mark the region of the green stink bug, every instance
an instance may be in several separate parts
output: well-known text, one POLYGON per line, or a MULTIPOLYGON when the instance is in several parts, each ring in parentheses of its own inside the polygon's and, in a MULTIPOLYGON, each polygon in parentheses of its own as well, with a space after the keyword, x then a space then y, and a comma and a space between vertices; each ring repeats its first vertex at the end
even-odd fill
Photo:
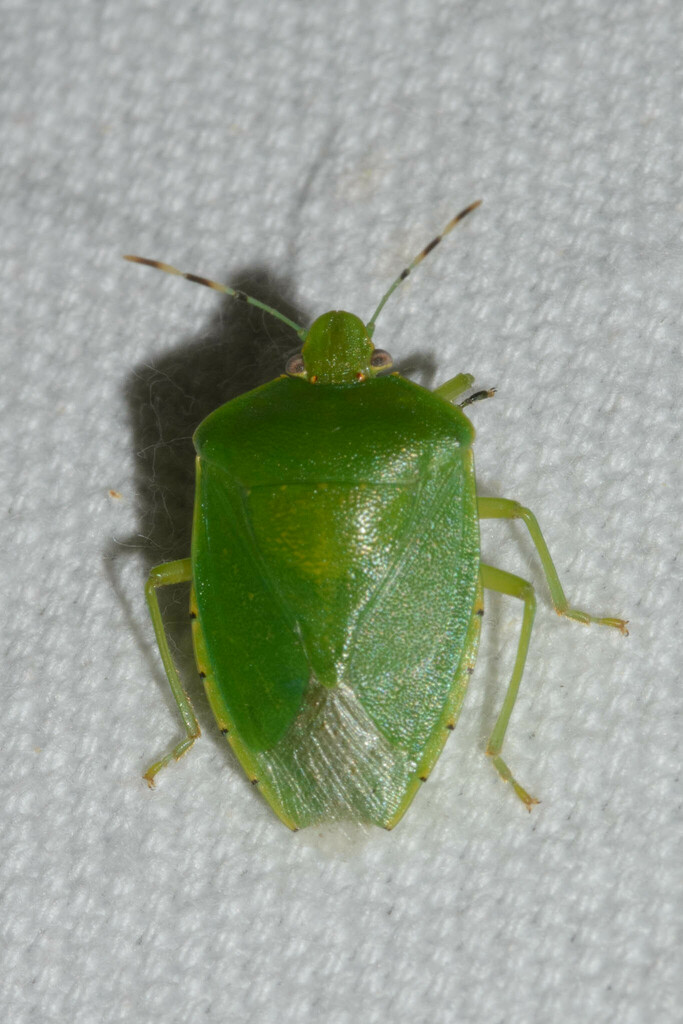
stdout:
POLYGON ((395 288, 458 222, 479 205, 478 201, 460 212, 393 282, 367 324, 348 312, 325 312, 307 330, 243 292, 142 257, 125 257, 208 286, 261 308, 294 328, 304 344, 284 375, 225 404, 207 417, 195 430, 196 486, 191 557, 152 568, 145 591, 163 664, 185 726, 185 738, 144 774, 151 786, 160 769, 186 752, 200 734, 199 724, 172 659, 157 598, 157 587, 188 581, 196 663, 216 719, 246 773, 284 823, 293 829, 343 817, 393 828, 432 769, 459 714, 476 658, 485 587, 523 601, 523 619, 514 670, 486 751, 498 772, 528 808, 537 801, 516 781, 500 754, 523 672, 535 611, 535 593, 527 580, 479 561, 479 519, 522 518, 539 555, 556 612, 572 619, 626 629, 622 619, 594 617, 569 606, 534 514, 514 500, 478 497, 471 450, 475 432, 462 407, 493 392, 478 392, 454 405, 475 380, 463 373, 430 392, 395 373, 379 376, 392 360, 372 342, 377 317, 395 288))

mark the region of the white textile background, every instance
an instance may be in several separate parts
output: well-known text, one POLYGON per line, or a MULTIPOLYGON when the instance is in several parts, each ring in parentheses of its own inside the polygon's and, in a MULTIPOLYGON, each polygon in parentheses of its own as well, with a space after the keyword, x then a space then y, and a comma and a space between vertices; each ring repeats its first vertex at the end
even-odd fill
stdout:
POLYGON ((512 1023, 680 1021, 676 955, 680 827, 676 714, 680 704, 681 297, 683 293, 683 8, 678 0, 452 0, 132 2, 0 0, 2 407, 0 460, 5 525, 1 872, 2 1019, 17 1024, 140 1022, 512 1023), (556 618, 530 540, 519 523, 483 523, 484 558, 534 581, 540 602, 528 665, 506 746, 509 763, 542 803, 528 816, 482 754, 504 692, 520 624, 519 603, 494 597, 487 604, 482 651, 461 720, 427 786, 395 833, 343 827, 288 833, 246 780, 216 728, 191 666, 185 591, 171 595, 165 612, 203 729, 202 741, 149 792, 140 773, 181 734, 144 605, 143 584, 149 565, 188 554, 192 496, 192 431, 208 410, 279 372, 292 340, 282 325, 202 289, 120 261, 131 250, 231 282, 305 321, 333 306, 368 316, 391 279, 460 207, 480 196, 486 201, 392 298, 377 327, 376 342, 393 353, 402 372, 431 387, 464 370, 498 395, 472 409, 480 491, 519 499, 536 511, 570 598, 587 610, 630 618, 631 636, 556 618))

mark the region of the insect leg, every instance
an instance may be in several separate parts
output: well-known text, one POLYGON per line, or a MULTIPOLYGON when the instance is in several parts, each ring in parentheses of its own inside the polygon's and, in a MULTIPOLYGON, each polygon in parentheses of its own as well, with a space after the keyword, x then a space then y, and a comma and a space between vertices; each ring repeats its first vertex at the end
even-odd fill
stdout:
POLYGON ((434 389, 433 393, 438 396, 449 402, 453 401, 472 386, 475 379, 472 374, 462 373, 446 381, 434 389))
POLYGON ((177 760, 189 749, 200 734, 200 728, 188 695, 183 686, 172 658, 156 593, 158 587, 192 581, 192 571, 190 558, 166 563, 152 569, 145 587, 145 593, 159 649, 170 687, 184 723, 186 735, 169 753, 149 767, 143 776, 153 788, 155 775, 172 760, 177 760))
POLYGON ((517 795, 530 811, 532 805, 539 802, 516 781, 506 763, 500 756, 507 728, 517 696, 524 669, 536 607, 536 600, 532 585, 520 577, 485 564, 481 564, 480 568, 483 587, 520 599, 524 602, 524 614, 515 663, 501 710, 488 742, 486 752, 503 780, 509 782, 517 795))
POLYGON ((618 629, 624 635, 628 635, 625 619, 609 617, 597 617, 575 608, 570 607, 562 587, 554 564, 535 516, 530 510, 514 500, 500 498, 480 497, 478 501, 478 514, 480 519, 504 518, 509 519, 522 519, 528 528, 532 540, 538 552, 550 591, 552 601, 557 613, 585 624, 592 622, 618 629))

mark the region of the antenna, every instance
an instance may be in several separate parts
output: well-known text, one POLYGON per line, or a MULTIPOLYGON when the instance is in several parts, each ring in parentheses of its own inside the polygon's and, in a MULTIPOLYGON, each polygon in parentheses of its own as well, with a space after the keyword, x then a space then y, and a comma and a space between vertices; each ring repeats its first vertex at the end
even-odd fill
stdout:
POLYGON ((372 317, 366 326, 370 337, 372 337, 377 317, 389 298, 399 285, 408 277, 411 272, 441 241, 466 216, 482 204, 482 200, 478 200, 468 206, 453 217, 440 234, 435 237, 413 260, 399 275, 386 292, 380 302, 372 317))
POLYGON ((238 300, 261 309, 294 329, 302 341, 305 340, 306 330, 275 309, 248 295, 242 291, 197 275, 183 272, 172 266, 162 262, 133 255, 124 255, 123 258, 129 261, 154 268, 169 274, 182 277, 191 282, 199 284, 228 295, 238 300))

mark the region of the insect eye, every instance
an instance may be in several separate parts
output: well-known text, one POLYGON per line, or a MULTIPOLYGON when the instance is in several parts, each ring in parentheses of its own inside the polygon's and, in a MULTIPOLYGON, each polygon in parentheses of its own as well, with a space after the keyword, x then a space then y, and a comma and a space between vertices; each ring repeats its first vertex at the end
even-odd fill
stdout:
POLYGON ((300 353, 298 353, 290 358, 287 362, 285 368, 286 373, 291 376, 300 376, 305 374, 305 367, 303 359, 300 353))
POLYGON ((390 368, 393 364, 393 360, 391 356, 386 350, 376 349, 372 354, 370 364, 373 369, 378 371, 384 369, 390 368))

